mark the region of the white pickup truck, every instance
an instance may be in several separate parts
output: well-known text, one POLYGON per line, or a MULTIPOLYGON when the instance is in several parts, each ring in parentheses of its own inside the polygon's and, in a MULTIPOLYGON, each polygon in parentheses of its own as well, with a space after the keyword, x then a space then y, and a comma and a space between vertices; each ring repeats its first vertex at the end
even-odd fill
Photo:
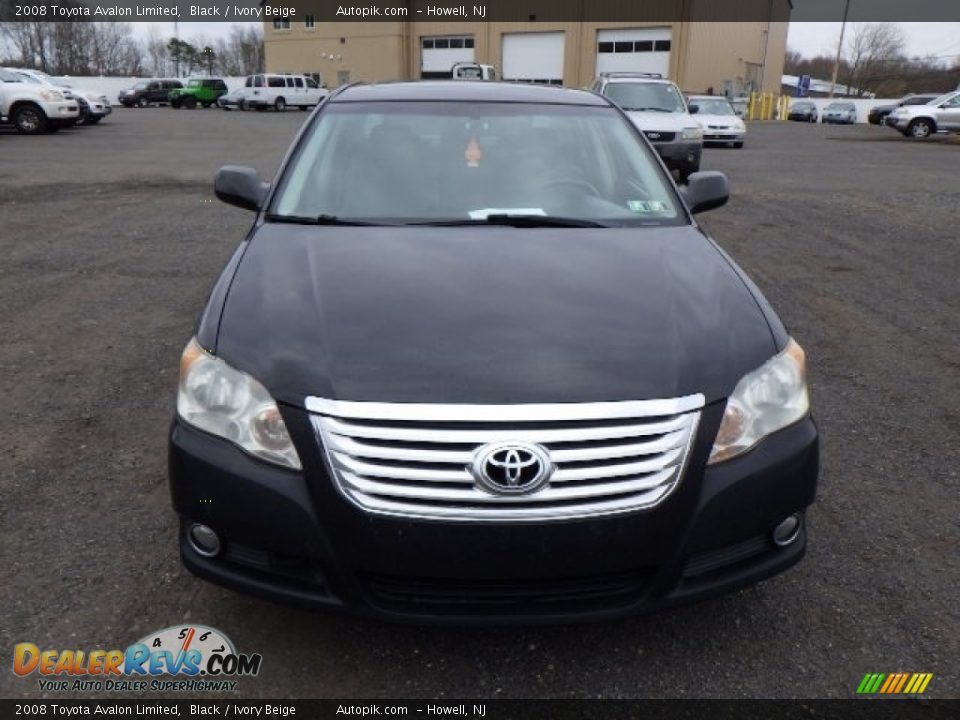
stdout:
POLYGON ((47 132, 54 132, 65 126, 76 123, 79 115, 79 106, 75 99, 66 99, 61 91, 41 84, 30 83, 15 73, 0 69, 0 121, 12 124, 22 134, 37 134, 47 132))

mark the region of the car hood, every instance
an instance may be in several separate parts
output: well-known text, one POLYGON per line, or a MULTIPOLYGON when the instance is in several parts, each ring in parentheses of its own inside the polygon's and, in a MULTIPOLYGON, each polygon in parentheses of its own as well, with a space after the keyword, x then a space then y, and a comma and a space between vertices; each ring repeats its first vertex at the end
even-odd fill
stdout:
POLYGON ((698 124, 691 115, 684 113, 648 112, 627 111, 627 115, 636 126, 642 131, 679 132, 685 128, 697 127, 698 124))
POLYGON ((297 226, 266 223, 257 229, 234 275, 221 317, 216 353, 234 367, 257 377, 277 400, 302 407, 306 395, 353 401, 493 404, 587 402, 649 399, 704 393, 708 402, 728 396, 739 378, 771 357, 777 350, 771 331, 757 301, 722 253, 695 227, 601 229, 519 229, 506 227, 404 228, 297 226))
POLYGON ((693 118, 704 128, 711 126, 730 127, 737 128, 740 124, 740 120, 736 116, 728 115, 702 114, 697 113, 693 118))

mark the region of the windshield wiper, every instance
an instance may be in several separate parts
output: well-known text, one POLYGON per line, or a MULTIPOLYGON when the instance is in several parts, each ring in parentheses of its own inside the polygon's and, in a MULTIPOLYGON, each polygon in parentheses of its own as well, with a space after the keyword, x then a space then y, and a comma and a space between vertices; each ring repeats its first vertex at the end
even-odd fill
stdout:
POLYGON ((659 107, 629 107, 623 109, 630 112, 660 112, 671 113, 676 111, 659 107))
POLYGON ((407 225, 420 226, 436 226, 440 227, 451 226, 496 225, 523 228, 548 227, 573 228, 579 227, 592 228, 610 227, 607 224, 593 220, 557 216, 533 214, 505 214, 499 213, 489 215, 484 218, 443 220, 409 223, 407 225))
POLYGON ((342 219, 336 216, 327 214, 322 214, 315 216, 285 215, 269 213, 264 217, 268 222, 285 223, 307 225, 327 225, 350 226, 382 226, 382 223, 378 223, 358 220, 342 219))

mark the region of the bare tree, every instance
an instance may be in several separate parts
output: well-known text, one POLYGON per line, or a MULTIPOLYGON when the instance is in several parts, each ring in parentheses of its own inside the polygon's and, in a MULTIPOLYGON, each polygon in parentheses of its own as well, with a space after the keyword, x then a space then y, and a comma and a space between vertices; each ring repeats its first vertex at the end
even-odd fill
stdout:
POLYGON ((906 41, 904 33, 899 24, 885 22, 861 24, 855 25, 845 48, 843 60, 846 67, 845 82, 850 90, 862 96, 869 93, 882 94, 884 81, 890 74, 891 69, 903 60, 906 41))
POLYGON ((155 26, 151 26, 147 37, 144 43, 145 62, 149 73, 156 77, 165 77, 173 73, 170 66, 166 40, 164 40, 155 26))

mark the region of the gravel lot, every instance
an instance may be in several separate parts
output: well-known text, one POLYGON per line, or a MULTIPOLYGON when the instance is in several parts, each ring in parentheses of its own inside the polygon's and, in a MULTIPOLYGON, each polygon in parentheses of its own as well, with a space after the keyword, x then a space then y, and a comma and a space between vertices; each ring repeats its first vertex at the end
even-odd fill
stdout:
MULTIPOLYGON (((0 129, 0 392, 5 410, 0 418, 0 652, 26 640, 50 648, 124 647, 152 630, 188 621, 214 625, 231 637, 241 651, 263 653, 260 677, 240 681, 238 695, 269 697, 849 697, 865 672, 934 672, 927 696, 960 697, 958 470, 960 466, 960 256, 958 229, 960 146, 942 139, 911 143, 887 128, 752 124, 745 150, 707 149, 704 166, 729 173, 734 194, 728 207, 702 216, 705 226, 758 283, 807 352, 815 413, 823 435, 821 493, 809 516, 811 544, 799 567, 758 586, 696 606, 629 620, 577 627, 497 630, 461 630, 397 627, 270 605, 196 580, 179 565, 165 475, 166 430, 173 408, 178 357, 212 283, 250 221, 249 214, 214 201, 211 180, 221 164, 248 164, 271 176, 305 114, 119 109, 101 125, 33 138, 0 129)), ((0 697, 40 696, 35 678, 21 679, 0 671, 0 697)))

